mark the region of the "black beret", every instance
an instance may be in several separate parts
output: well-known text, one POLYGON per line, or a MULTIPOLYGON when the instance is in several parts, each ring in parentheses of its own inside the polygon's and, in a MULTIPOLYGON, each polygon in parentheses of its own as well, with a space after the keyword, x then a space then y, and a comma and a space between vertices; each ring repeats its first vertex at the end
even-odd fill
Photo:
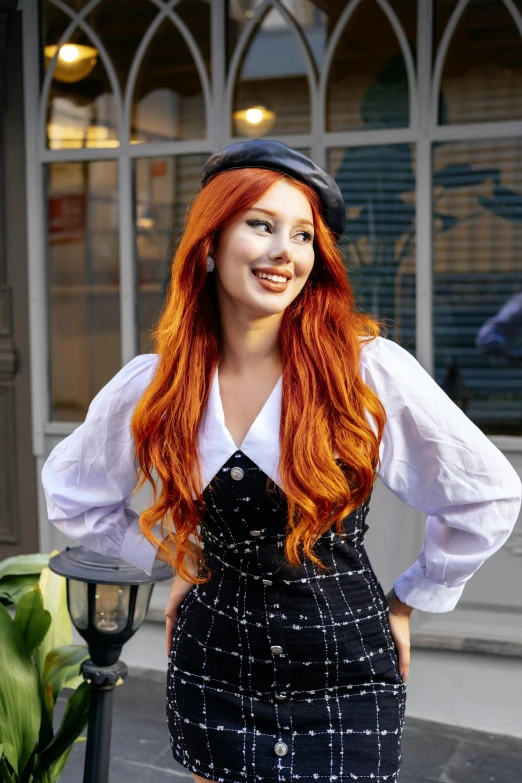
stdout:
POLYGON ((309 185, 317 192, 321 203, 323 219, 334 234, 340 237, 344 230, 346 219, 346 209, 341 192, 334 178, 302 153, 277 140, 259 139, 236 142, 211 155, 204 166, 201 178, 202 186, 212 176, 227 170, 242 168, 263 168, 280 172, 309 185))

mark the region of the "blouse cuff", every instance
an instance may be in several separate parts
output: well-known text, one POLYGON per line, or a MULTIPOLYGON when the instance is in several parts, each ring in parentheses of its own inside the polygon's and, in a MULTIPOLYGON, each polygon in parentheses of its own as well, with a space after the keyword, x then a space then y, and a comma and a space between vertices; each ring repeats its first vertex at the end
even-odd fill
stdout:
POLYGON ((122 560, 144 571, 147 575, 151 575, 157 552, 158 547, 153 545, 144 537, 139 524, 139 516, 129 509, 127 509, 127 517, 134 516, 135 518, 130 521, 123 538, 119 555, 122 560))
POLYGON ((398 598, 409 606, 426 612, 441 613, 453 610, 458 602, 464 590, 465 583, 458 586, 449 586, 431 581, 425 575, 418 560, 394 582, 393 587, 398 598))

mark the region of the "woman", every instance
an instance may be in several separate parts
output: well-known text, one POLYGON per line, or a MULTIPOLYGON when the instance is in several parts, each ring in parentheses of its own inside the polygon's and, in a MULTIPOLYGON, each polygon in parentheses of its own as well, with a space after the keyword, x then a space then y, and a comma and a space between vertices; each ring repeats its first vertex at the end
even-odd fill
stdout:
POLYGON ((355 309, 352 291, 335 240, 344 232, 345 206, 335 181, 305 156, 279 142, 256 140, 231 145, 208 159, 173 266, 167 302, 156 332, 156 354, 135 357, 94 398, 85 422, 55 448, 42 471, 50 519, 64 532, 98 552, 122 558, 150 573, 155 557, 172 563, 177 571, 167 609, 167 711, 173 756, 194 774, 195 782, 398 780, 409 660, 409 618, 413 608, 436 612, 453 610, 469 577, 507 540, 521 507, 521 482, 510 464, 404 349, 379 335, 379 322, 355 309), (385 596, 365 552, 363 540, 372 487, 377 476, 406 503, 428 513, 425 541, 417 560, 385 596), (156 488, 153 504, 140 518, 127 507, 139 477, 156 488))

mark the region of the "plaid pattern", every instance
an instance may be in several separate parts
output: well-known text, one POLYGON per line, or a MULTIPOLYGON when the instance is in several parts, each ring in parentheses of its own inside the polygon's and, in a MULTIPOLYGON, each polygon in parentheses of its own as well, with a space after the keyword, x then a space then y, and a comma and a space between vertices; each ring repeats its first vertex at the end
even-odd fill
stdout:
POLYGON ((192 772, 220 783, 257 783, 261 781, 376 781, 398 781, 406 688, 399 673, 397 652, 391 635, 386 598, 367 557, 363 544, 369 500, 345 518, 343 537, 327 530, 316 546, 317 555, 332 571, 323 572, 303 556, 299 568, 290 567, 284 556, 286 516, 285 494, 277 486, 273 492, 266 489, 267 475, 239 450, 222 467, 204 492, 207 512, 201 523, 205 557, 214 575, 209 583, 193 587, 181 605, 170 657, 167 682, 167 712, 172 751, 175 759, 192 772))

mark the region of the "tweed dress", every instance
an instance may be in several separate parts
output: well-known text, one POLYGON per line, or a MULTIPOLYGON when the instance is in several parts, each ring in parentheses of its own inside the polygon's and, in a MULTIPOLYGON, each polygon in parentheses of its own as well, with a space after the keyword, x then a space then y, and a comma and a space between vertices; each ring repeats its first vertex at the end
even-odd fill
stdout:
POLYGON ((286 496, 277 485, 267 489, 267 475, 239 449, 218 471, 203 493, 207 509, 201 523, 205 559, 213 574, 209 583, 193 586, 180 606, 170 654, 167 681, 167 713, 172 753, 181 765, 200 776, 225 783, 256 783, 260 781, 397 781, 401 759, 401 742, 407 689, 399 673, 397 652, 390 630, 387 601, 363 547, 369 499, 345 518, 342 536, 329 529, 315 546, 319 558, 331 571, 320 571, 303 553, 300 567, 290 567, 284 556, 286 496))

